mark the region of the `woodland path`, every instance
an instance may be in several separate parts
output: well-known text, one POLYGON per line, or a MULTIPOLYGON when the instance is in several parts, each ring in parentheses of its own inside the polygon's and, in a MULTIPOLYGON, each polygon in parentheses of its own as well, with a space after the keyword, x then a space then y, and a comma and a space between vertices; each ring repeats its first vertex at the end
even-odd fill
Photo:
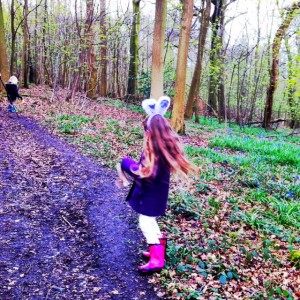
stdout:
POLYGON ((148 280, 152 277, 144 277, 138 274, 137 267, 140 262, 139 248, 142 238, 136 223, 136 215, 124 202, 126 191, 115 187, 116 172, 100 165, 92 159, 79 153, 75 147, 50 134, 33 120, 26 117, 8 113, 0 109, 0 287, 0 300, 27 299, 148 299, 159 299, 148 280))

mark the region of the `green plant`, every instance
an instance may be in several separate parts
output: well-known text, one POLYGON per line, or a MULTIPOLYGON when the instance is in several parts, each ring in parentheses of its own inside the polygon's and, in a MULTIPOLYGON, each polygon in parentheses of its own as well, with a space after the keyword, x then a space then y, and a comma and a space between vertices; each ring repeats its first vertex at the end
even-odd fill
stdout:
POLYGON ((83 116, 71 115, 67 115, 63 114, 59 116, 54 120, 58 123, 58 128, 61 133, 68 134, 74 134, 82 129, 83 125, 92 121, 93 121, 93 119, 83 116))
POLYGON ((202 205, 199 199, 195 198, 195 196, 187 193, 178 193, 174 194, 170 194, 169 201, 169 207, 175 215, 179 215, 187 219, 199 219, 200 215, 200 211, 199 209, 202 205))
POLYGON ((277 214, 271 214, 272 217, 280 224, 290 226, 295 226, 296 228, 300 228, 300 213, 299 215, 300 207, 300 203, 290 203, 284 200, 271 199, 272 204, 277 214))
POLYGON ((293 265, 299 269, 300 269, 300 251, 298 250, 291 250, 289 255, 289 259, 292 263, 293 265))
POLYGON ((214 208, 214 214, 217 214, 221 206, 221 202, 217 201, 212 197, 209 197, 208 200, 207 199, 209 205, 213 208, 214 208))

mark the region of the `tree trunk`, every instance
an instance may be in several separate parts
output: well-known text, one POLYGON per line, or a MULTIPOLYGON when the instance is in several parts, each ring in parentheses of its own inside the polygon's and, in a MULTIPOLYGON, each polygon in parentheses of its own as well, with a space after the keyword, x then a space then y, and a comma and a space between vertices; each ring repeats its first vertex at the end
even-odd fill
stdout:
POLYGON ((286 89, 287 93, 287 98, 290 110, 291 121, 290 122, 290 128, 293 129, 297 121, 296 106, 296 104, 294 98, 294 94, 296 90, 296 86, 294 82, 293 81, 294 75, 293 64, 293 60, 290 47, 288 43, 288 39, 286 37, 285 40, 285 44, 287 53, 288 61, 288 81, 286 89))
POLYGON ((248 123, 252 121, 255 108, 256 101, 258 88, 258 84, 260 79, 261 73, 262 67, 261 69, 262 55, 260 62, 260 67, 259 64, 259 54, 260 42, 261 36, 260 38, 261 33, 260 24, 260 7, 261 3, 262 2, 258 1, 257 8, 257 26, 258 30, 256 46, 255 50, 254 61, 254 71, 253 82, 255 83, 255 87, 252 92, 250 98, 250 103, 249 114, 246 123, 248 123))
POLYGON ((91 43, 88 56, 89 80, 87 86, 87 97, 94 99, 96 98, 97 86, 97 76, 96 59, 94 51, 94 47, 91 43))
POLYGON ((139 63, 138 54, 139 42, 140 20, 140 1, 142 0, 132 0, 133 8, 133 18, 131 31, 130 42, 130 55, 129 70, 128 77, 127 94, 129 98, 134 98, 135 95, 137 90, 138 67, 139 63))
MULTIPOLYGON (((2 1, 0 0, 0 54, 0 71, 2 78, 4 82, 7 82, 9 78, 9 73, 8 58, 6 45, 5 32, 4 22, 3 13, 2 1)), ((2 91, 5 89, 4 88, 1 83, 0 86, 0 91, 2 91)))
POLYGON ((211 18, 212 24, 211 46, 209 62, 210 61, 209 87, 208 104, 208 114, 211 115, 217 113, 218 91, 218 71, 219 65, 218 56, 220 46, 218 34, 221 16, 222 14, 222 0, 216 0, 213 2, 215 6, 214 12, 211 18))
POLYGON ((201 27, 198 39, 198 52, 196 64, 192 80, 188 98, 186 107, 185 114, 186 119, 191 119, 196 107, 200 104, 195 100, 200 98, 198 97, 200 84, 202 71, 202 64, 206 38, 209 25, 210 15, 211 4, 211 0, 206 0, 206 6, 203 11, 201 18, 201 27))
POLYGON ((96 59, 94 51, 94 44, 93 46, 94 39, 94 35, 92 26, 94 21, 94 5, 93 0, 87 0, 87 19, 86 24, 87 28, 86 30, 86 34, 88 41, 89 46, 87 59, 88 61, 88 75, 87 92, 87 96, 92 99, 96 98, 97 76, 96 59))
POLYGON ((10 15, 11 19, 10 18, 11 24, 11 49, 10 66, 10 75, 13 75, 14 70, 15 54, 15 50, 16 36, 14 19, 15 19, 14 1, 15 0, 12 0, 11 3, 10 15))
POLYGON ((28 66, 28 48, 29 44, 28 29, 28 22, 27 24, 28 16, 28 0, 24 0, 23 19, 23 40, 22 59, 22 63, 23 83, 23 87, 25 88, 29 88, 28 83, 28 75, 29 71, 28 66))
POLYGON ((155 22, 154 29, 153 45, 152 56, 152 68, 151 87, 150 98, 157 99, 163 95, 163 56, 165 36, 166 19, 167 7, 167 0, 156 0, 155 22))
POLYGON ((183 134, 185 133, 184 120, 185 91, 186 80, 187 62, 189 43, 190 36, 191 26, 193 15, 193 0, 184 0, 183 5, 183 9, 181 23, 180 36, 178 50, 178 54, 176 70, 175 94, 174 99, 174 103, 173 107, 172 114, 171 124, 175 132, 183 134))
POLYGON ((225 92, 224 75, 225 69, 224 71, 225 65, 225 51, 223 46, 224 36, 225 27, 224 24, 225 14, 226 0, 223 0, 221 3, 220 27, 220 31, 219 38, 220 36, 219 45, 218 57, 217 59, 219 63, 220 67, 219 65, 218 80, 219 85, 218 88, 218 116, 219 122, 226 120, 226 105, 225 92))
POLYGON ((106 9, 106 0, 100 0, 100 69, 101 67, 100 74, 100 96, 105 97, 107 94, 107 40, 106 9))
POLYGON ((276 33, 273 41, 272 50, 272 65, 270 73, 270 79, 269 86, 267 92, 267 97, 264 112, 263 128, 268 129, 270 128, 272 114, 274 95, 277 86, 278 78, 279 51, 280 51, 281 42, 288 28, 295 16, 294 12, 300 8, 300 2, 295 2, 287 9, 287 13, 276 33))
POLYGON ((48 22, 47 23, 48 5, 48 0, 44 0, 44 12, 43 20, 42 39, 42 45, 43 49, 42 58, 41 70, 43 75, 43 81, 45 84, 49 84, 50 82, 50 80, 47 65, 47 56, 46 37, 46 25, 48 22))
POLYGON ((37 76, 38 57, 38 53, 37 49, 38 45, 38 5, 37 1, 39 0, 36 0, 35 17, 34 37, 34 53, 33 57, 34 57, 32 65, 33 71, 33 81, 36 85, 38 81, 37 76))

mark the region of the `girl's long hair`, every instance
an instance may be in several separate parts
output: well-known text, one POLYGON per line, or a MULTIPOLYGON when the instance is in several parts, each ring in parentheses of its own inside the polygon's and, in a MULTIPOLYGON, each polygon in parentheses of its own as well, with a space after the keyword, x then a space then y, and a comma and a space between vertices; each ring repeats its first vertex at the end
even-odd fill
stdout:
MULTIPOLYGON (((156 115, 151 118, 150 125, 146 133, 144 141, 144 149, 142 162, 137 170, 136 174, 143 178, 148 178, 156 175, 157 171, 158 163, 159 158, 163 158, 170 167, 172 173, 174 173, 187 180, 188 173, 198 171, 197 167, 186 159, 184 152, 180 144, 177 134, 175 133, 166 119, 160 115, 156 115)), ((146 121, 143 125, 146 126, 146 121)))

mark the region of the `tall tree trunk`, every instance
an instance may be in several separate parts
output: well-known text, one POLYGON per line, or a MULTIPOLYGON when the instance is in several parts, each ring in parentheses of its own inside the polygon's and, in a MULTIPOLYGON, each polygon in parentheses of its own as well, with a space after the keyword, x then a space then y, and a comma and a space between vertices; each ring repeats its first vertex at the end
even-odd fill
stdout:
POLYGON ((290 45, 288 44, 288 40, 289 39, 285 38, 285 44, 287 53, 288 61, 288 81, 286 89, 288 104, 289 104, 291 120, 289 126, 293 129, 297 121, 296 118, 296 104, 294 98, 294 94, 296 90, 296 87, 294 82, 293 81, 294 74, 293 67, 293 60, 291 52, 290 45))
POLYGON ((220 40, 218 34, 222 12, 222 0, 216 0, 212 2, 215 6, 213 14, 211 18, 212 24, 211 46, 209 62, 210 61, 209 87, 208 104, 208 114, 211 115, 217 113, 218 91, 218 77, 219 60, 218 62, 220 43, 219 45, 220 40))
MULTIPOLYGON (((2 1, 0 0, 0 71, 2 78, 4 82, 7 82, 9 78, 9 73, 8 58, 6 44, 5 34, 5 30, 3 14, 3 10, 2 1)), ((0 86, 0 90, 2 91, 5 89, 4 88, 1 83, 0 86)))
POLYGON ((239 124, 240 124, 240 105, 241 107, 240 101, 241 103, 240 98, 240 62, 239 60, 237 67, 237 82, 236 99, 237 103, 236 108, 236 123, 239 124))
POLYGON ((38 83, 37 74, 38 74, 37 70, 38 64, 38 49, 37 51, 38 43, 38 5, 37 1, 39 0, 36 0, 35 17, 34 35, 34 50, 32 66, 33 70, 33 81, 36 85, 38 83))
POLYGON ((250 103, 249 113, 248 118, 246 122, 248 123, 252 121, 255 108, 257 94, 258 88, 258 84, 260 79, 262 67, 262 58, 263 56, 259 60, 259 56, 261 33, 260 24, 260 7, 261 3, 262 2, 258 1, 257 8, 257 26, 258 28, 257 39, 254 58, 254 70, 253 81, 255 84, 255 86, 251 94, 250 103), (260 63, 259 65, 259 61, 260 60, 260 63))
POLYGON ((150 98, 157 99, 163 95, 163 56, 165 36, 166 21, 167 5, 167 0, 156 0, 155 22, 154 29, 153 45, 152 56, 152 68, 151 87, 150 98))
POLYGON ((129 98, 131 98, 135 96, 137 89, 138 66, 139 64, 138 54, 139 44, 140 19, 140 1, 142 0, 132 0, 133 8, 133 18, 131 31, 130 42, 130 54, 129 71, 128 75, 127 94, 129 98))
POLYGON ((27 23, 28 17, 28 0, 24 0, 23 19, 23 40, 22 59, 22 64, 23 82, 23 86, 24 88, 28 88, 28 75, 29 71, 28 66, 29 66, 28 61, 28 51, 29 45, 28 26, 28 21, 27 23))
POLYGON ((201 78, 202 70, 202 64, 206 38, 209 25, 210 15, 211 4, 211 0, 203 0, 203 7, 206 1, 206 6, 203 11, 201 18, 201 27, 198 39, 198 51, 196 64, 192 80, 188 98, 186 107, 185 114, 186 119, 191 119, 194 111, 199 104, 197 100, 199 97, 199 90, 201 78))
POLYGON ((288 28, 295 16, 295 11, 300 8, 300 2, 295 2, 287 9, 287 13, 276 33, 273 41, 272 50, 272 65, 270 73, 270 79, 269 86, 267 92, 267 97, 264 112, 263 128, 268 129, 270 128, 270 123, 271 123, 273 104, 274 94, 277 86, 278 78, 279 51, 280 51, 281 42, 288 28))
POLYGON ((88 59, 88 67, 89 71, 88 73, 89 79, 88 77, 87 92, 87 96, 92 99, 96 98, 97 76, 96 59, 94 51, 94 44, 93 46, 94 39, 94 35, 92 26, 94 21, 94 5, 93 0, 87 0, 87 31, 86 33, 88 40, 89 47, 87 61, 88 59))
POLYGON ((43 20, 42 39, 42 46, 43 48, 41 69, 43 74, 43 80, 45 84, 49 84, 50 82, 50 78, 47 66, 47 54, 46 37, 46 26, 47 22, 48 6, 48 0, 44 0, 44 10, 43 15, 44 13, 43 20))
POLYGON ((107 34, 106 13, 106 0, 100 0, 100 69, 101 67, 100 74, 100 96, 105 97, 107 94, 107 34))
POLYGON ((178 50, 178 54, 176 70, 175 94, 174 99, 174 103, 173 107, 172 114, 171 124, 175 132, 183 134, 185 133, 184 118, 185 92, 186 81, 187 63, 190 34, 193 15, 193 0, 184 0, 183 5, 183 9, 181 23, 180 36, 178 50))
POLYGON ((11 48, 10 65, 10 75, 13 75, 14 69, 15 56, 15 52, 16 36, 14 19, 15 19, 14 1, 15 0, 12 0, 11 3, 10 15, 11 19, 10 18, 11 24, 11 48))
POLYGON ((227 1, 228 0, 223 0, 221 4, 220 26, 219 41, 220 46, 219 49, 218 53, 218 57, 217 59, 219 63, 218 82, 219 87, 218 88, 218 116, 219 122, 224 121, 226 118, 226 109, 225 88, 224 78, 225 58, 225 51, 223 45, 225 28, 224 24, 225 14, 225 9, 227 1))

